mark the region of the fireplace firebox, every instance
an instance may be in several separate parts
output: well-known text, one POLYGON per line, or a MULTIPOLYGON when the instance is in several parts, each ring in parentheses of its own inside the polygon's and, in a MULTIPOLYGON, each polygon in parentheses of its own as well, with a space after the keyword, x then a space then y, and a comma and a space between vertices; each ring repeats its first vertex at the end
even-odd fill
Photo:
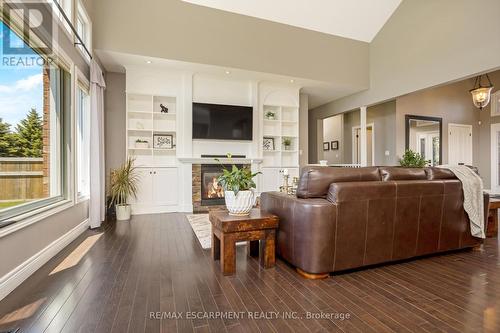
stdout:
MULTIPOLYGON (((222 174, 222 166, 218 165, 201 165, 201 206, 225 205, 224 191, 221 185, 217 182, 217 178, 222 174)), ((223 165, 224 168, 230 169, 233 165, 223 165)), ((238 169, 242 167, 242 165, 237 165, 238 169)))

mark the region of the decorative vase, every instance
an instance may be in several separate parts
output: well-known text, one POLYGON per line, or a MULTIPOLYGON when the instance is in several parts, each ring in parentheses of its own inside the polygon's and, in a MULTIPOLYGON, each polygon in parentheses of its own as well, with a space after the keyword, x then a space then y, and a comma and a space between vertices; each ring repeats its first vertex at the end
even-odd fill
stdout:
POLYGON ((130 220, 131 214, 131 206, 128 204, 117 205, 119 204, 115 205, 116 215, 116 219, 119 220, 130 220))
POLYGON ((243 191, 239 191, 237 195, 234 194, 234 191, 225 191, 224 194, 226 206, 229 212, 229 215, 238 216, 247 216, 255 203, 255 199, 254 192, 250 190, 243 191))
POLYGON ((275 116, 273 115, 271 116, 266 116, 266 119, 269 120, 275 120, 275 116))
POLYGON ((286 150, 290 150, 291 146, 289 145, 284 145, 284 149, 286 150))
POLYGON ((135 145, 136 148, 140 148, 144 149, 145 148, 149 148, 149 143, 147 142, 136 142, 135 145))

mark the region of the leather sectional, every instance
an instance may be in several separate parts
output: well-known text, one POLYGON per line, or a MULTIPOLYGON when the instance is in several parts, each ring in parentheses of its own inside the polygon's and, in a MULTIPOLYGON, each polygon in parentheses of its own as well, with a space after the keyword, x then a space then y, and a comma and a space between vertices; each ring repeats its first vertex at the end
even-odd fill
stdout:
MULTIPOLYGON (((355 168, 307 167, 302 170, 296 197, 277 192, 269 192, 261 194, 261 208, 279 216, 280 222, 277 238, 277 254, 306 274, 317 274, 322 277, 328 273, 416 257, 424 255, 477 246, 482 240, 471 236, 468 217, 463 208, 462 184, 448 169, 431 168, 372 167, 355 168)), ((487 215, 488 198, 485 194, 485 219, 487 215)))

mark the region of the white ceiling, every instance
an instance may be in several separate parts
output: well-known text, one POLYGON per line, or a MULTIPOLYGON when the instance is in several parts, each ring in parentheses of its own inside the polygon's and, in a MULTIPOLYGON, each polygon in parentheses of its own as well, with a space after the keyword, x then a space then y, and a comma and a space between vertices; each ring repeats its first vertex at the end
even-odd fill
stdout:
POLYGON ((125 73, 127 67, 132 66, 136 67, 140 66, 146 69, 165 69, 196 74, 205 74, 226 77, 224 78, 239 80, 251 80, 261 82, 271 82, 292 85, 300 88, 302 93, 308 94, 309 100, 309 109, 311 109, 334 100, 360 91, 359 89, 333 82, 325 82, 288 76, 279 75, 218 66, 201 64, 151 57, 121 53, 103 50, 95 50, 95 51, 106 71, 111 72, 125 73))
POLYGON ((183 0, 185 2, 267 20, 311 30, 370 43, 403 0, 250 0, 183 0))

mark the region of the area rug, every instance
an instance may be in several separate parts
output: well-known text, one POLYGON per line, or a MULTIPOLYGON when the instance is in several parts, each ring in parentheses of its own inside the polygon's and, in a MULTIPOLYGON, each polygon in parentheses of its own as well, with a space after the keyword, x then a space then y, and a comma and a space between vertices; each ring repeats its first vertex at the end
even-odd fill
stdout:
MULTIPOLYGON (((187 219, 191 226, 197 238, 203 249, 211 249, 211 224, 209 220, 209 214, 190 214, 186 215, 187 219)), ((238 246, 242 245, 246 245, 246 242, 237 242, 236 245, 238 246)))
POLYGON ((203 249, 211 249, 211 224, 209 220, 209 214, 191 214, 186 216, 188 221, 190 224, 201 245, 203 249))

